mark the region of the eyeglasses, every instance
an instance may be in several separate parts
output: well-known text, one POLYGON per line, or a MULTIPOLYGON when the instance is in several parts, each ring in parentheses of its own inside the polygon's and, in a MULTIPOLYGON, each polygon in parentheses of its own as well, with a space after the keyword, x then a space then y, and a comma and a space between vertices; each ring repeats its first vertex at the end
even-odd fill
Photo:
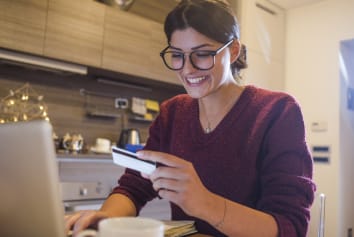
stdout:
MULTIPOLYGON (((212 50, 196 50, 189 53, 189 59, 193 67, 199 70, 209 70, 214 66, 215 62, 215 56, 227 47, 233 42, 233 39, 214 51, 212 50)), ((161 56, 166 67, 172 70, 181 70, 184 66, 186 59, 185 55, 188 54, 183 52, 170 49, 170 46, 168 46, 160 52, 160 56, 161 56)))

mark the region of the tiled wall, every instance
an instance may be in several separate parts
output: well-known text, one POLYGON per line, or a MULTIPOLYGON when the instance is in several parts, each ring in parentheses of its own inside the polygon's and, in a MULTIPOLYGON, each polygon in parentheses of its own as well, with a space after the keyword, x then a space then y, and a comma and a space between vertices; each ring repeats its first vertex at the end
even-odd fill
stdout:
MULTIPOLYGON (((126 128, 139 128, 143 142, 145 142, 148 132, 149 122, 134 121, 129 118, 130 110, 125 110, 125 119, 121 119, 124 117, 100 116, 94 116, 88 115, 86 107, 88 96, 79 92, 83 90, 96 94, 90 97, 90 102, 103 107, 107 110, 107 104, 114 101, 114 97, 122 97, 130 100, 134 96, 141 98, 156 100, 160 102, 179 93, 183 93, 183 89, 178 86, 150 81, 143 79, 129 78, 123 75, 119 75, 114 73, 101 72, 93 70, 89 72, 89 76, 72 75, 55 72, 51 72, 30 68, 25 68, 12 65, 0 64, 0 98, 8 97, 10 89, 15 90, 27 83, 39 94, 44 96, 44 101, 48 107, 48 113, 55 132, 60 138, 66 134, 80 133, 84 137, 86 145, 93 145, 97 137, 109 138, 112 142, 116 142, 123 126, 126 128), (119 81, 118 82, 130 80, 136 81, 132 84, 129 82, 128 87, 124 85, 107 84, 98 82, 97 78, 102 77, 107 78, 119 81), (137 82, 140 83, 140 87, 135 87, 137 82), (132 89, 129 85, 133 85, 132 89)), ((123 110, 117 110, 112 106, 111 112, 115 114, 122 114, 123 110)))

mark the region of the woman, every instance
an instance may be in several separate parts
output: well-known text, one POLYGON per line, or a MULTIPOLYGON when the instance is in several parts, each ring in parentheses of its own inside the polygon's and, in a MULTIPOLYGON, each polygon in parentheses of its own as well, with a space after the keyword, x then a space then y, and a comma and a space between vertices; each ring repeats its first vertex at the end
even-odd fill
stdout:
POLYGON ((245 65, 245 48, 239 43, 239 26, 228 4, 220 0, 183 0, 168 15, 165 22, 165 29, 168 45, 161 53, 165 65, 177 74, 188 94, 177 96, 163 103, 159 115, 150 128, 149 137, 143 151, 137 153, 140 158, 155 161, 162 164, 149 176, 129 170, 120 178, 119 185, 105 202, 100 211, 91 211, 78 213, 67 218, 67 228, 74 224, 74 232, 82 229, 103 218, 126 215, 137 215, 146 202, 158 196, 171 202, 172 218, 176 220, 194 219, 199 232, 214 236, 306 236, 309 219, 309 209, 313 201, 315 187, 312 181, 312 160, 306 145, 303 120, 299 105, 292 97, 284 93, 268 91, 251 86, 243 86, 234 79, 245 65))

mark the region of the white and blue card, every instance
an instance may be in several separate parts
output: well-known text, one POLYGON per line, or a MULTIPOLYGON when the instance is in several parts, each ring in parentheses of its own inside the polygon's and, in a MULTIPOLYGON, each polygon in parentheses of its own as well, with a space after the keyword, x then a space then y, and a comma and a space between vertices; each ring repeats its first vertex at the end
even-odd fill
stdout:
POLYGON ((113 162, 118 165, 138 171, 145 174, 150 174, 156 169, 157 165, 156 163, 151 161, 145 160, 143 160, 137 157, 135 153, 115 146, 113 146, 112 149, 113 162))

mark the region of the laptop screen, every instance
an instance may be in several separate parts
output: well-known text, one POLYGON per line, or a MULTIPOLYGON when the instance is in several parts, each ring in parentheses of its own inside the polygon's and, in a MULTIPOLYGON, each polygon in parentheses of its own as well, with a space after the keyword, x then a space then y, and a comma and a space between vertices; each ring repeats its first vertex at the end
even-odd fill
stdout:
POLYGON ((52 135, 52 127, 47 121, 36 121, 0 124, 0 217, 1 223, 0 236, 23 237, 64 237, 64 212, 59 189, 59 181, 58 170, 52 135))

